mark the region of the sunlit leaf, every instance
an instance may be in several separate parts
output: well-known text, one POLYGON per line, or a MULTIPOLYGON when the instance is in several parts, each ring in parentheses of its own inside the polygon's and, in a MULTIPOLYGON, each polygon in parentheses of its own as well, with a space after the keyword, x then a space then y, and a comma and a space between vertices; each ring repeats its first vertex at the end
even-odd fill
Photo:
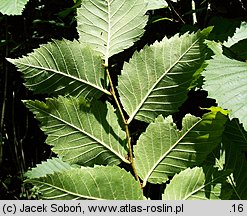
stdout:
POLYGON ((193 75, 201 66, 204 60, 205 54, 205 46, 202 42, 211 29, 207 29, 201 32, 190 34, 187 33, 181 36, 176 35, 169 39, 165 37, 161 42, 156 42, 150 46, 145 46, 144 49, 139 52, 135 52, 129 63, 124 64, 122 73, 119 78, 119 84, 118 89, 123 107, 130 117, 128 121, 130 123, 134 118, 142 121, 151 122, 160 114, 166 116, 177 111, 179 106, 187 99, 187 92, 190 85, 194 78, 193 75))
POLYGON ((15 64, 22 73, 26 82, 25 86, 36 93, 46 93, 56 95, 68 95, 90 97, 101 95, 104 93, 111 94, 105 88, 104 71, 100 56, 88 47, 84 47, 76 41, 71 42, 65 39, 61 41, 55 40, 36 49, 27 56, 16 59, 8 59, 11 63, 15 64))
POLYGON ((29 0, 1 0, 0 5, 0 13, 7 15, 21 15, 23 10, 24 10, 25 6, 29 0))
POLYGON ((242 40, 247 39, 247 22, 242 22, 240 27, 236 29, 236 30, 233 36, 232 37, 228 37, 228 40, 223 43, 224 46, 229 47, 230 47, 235 44, 242 40))
POLYGON ((175 175, 169 184, 168 184, 162 197, 163 200, 216 200, 220 199, 221 192, 222 186, 222 182, 224 182, 226 178, 227 172, 219 172, 216 168, 210 167, 196 167, 192 169, 189 168, 175 175))
POLYGON ((131 174, 120 168, 115 166, 111 167, 109 166, 105 167, 101 166, 100 167, 76 169, 69 170, 61 172, 57 172, 40 178, 27 180, 27 182, 31 183, 39 188, 39 192, 41 192, 41 197, 44 199, 69 200, 87 199, 94 200, 100 200, 104 199, 109 200, 133 200, 144 199, 141 189, 137 182, 131 174))
POLYGON ((230 110, 230 118, 238 118, 241 124, 242 122, 246 131, 247 129, 247 102, 246 104, 247 98, 247 63, 243 62, 232 59, 230 59, 223 55, 217 55, 212 57, 213 59, 207 61, 208 65, 203 73, 205 80, 203 88, 208 91, 209 97, 214 98, 216 101, 222 108, 230 110))
POLYGON ((162 8, 168 7, 168 3, 164 0, 149 0, 145 1, 147 2, 147 10, 154 10, 162 8))
POLYGON ((79 40, 81 43, 85 43, 89 44, 96 50, 100 52, 103 56, 106 65, 108 65, 108 59, 115 54, 116 54, 133 45, 133 43, 139 39, 143 35, 145 26, 148 19, 145 15, 147 8, 144 0, 83 0, 81 7, 77 11, 77 21, 78 25, 77 28, 79 35, 79 40))
POLYGON ((50 159, 46 160, 48 161, 42 162, 43 163, 37 165, 37 167, 33 168, 26 173, 25 172, 25 176, 29 178, 30 179, 43 177, 49 174, 52 174, 56 172, 61 172, 67 170, 73 169, 73 167, 69 164, 64 162, 59 158, 54 158, 50 159))
POLYGON ((124 158, 128 155, 125 149, 125 134, 118 123, 117 116, 112 106, 108 103, 104 104, 98 101, 92 102, 91 107, 87 105, 83 99, 74 97, 66 98, 60 96, 58 99, 47 99, 46 103, 37 101, 27 101, 26 106, 35 114, 37 119, 41 122, 41 128, 47 136, 46 143, 54 147, 51 149, 60 156, 61 156, 64 161, 71 163, 77 163, 83 165, 91 166, 95 164, 118 164, 122 161, 129 162, 124 158))
POLYGON ((221 141, 222 134, 226 120, 226 116, 217 109, 204 115, 202 119, 187 114, 183 119, 182 130, 178 130, 176 126, 173 122, 171 115, 165 119, 160 115, 155 121, 149 125, 145 133, 142 134, 137 142, 137 144, 134 148, 135 159, 135 163, 138 173, 143 181, 144 187, 147 182, 155 183, 156 184, 168 181, 168 177, 180 172, 188 167, 190 167, 201 164, 207 156, 221 141))
POLYGON ((219 55, 223 54, 223 49, 221 44, 217 42, 208 40, 205 40, 205 42, 210 49, 212 50, 215 55, 219 55))

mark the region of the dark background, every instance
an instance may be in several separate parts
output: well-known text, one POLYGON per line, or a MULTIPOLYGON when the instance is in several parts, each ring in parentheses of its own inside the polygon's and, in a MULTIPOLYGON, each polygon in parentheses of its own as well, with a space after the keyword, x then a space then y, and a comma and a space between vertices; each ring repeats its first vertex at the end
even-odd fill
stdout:
MULTIPOLYGON (((24 87, 21 75, 14 66, 8 63, 4 58, 17 58, 30 52, 41 44, 48 42, 51 38, 58 39, 65 38, 71 40, 78 38, 76 28, 75 13, 75 9, 70 9, 74 4, 73 0, 30 0, 27 5, 21 16, 8 16, 0 14, 0 118, 0 199, 35 199, 35 193, 27 186, 23 185, 23 173, 36 164, 51 157, 52 153, 49 146, 44 143, 46 138, 43 133, 38 127, 38 123, 23 105, 22 100, 31 99, 36 99, 43 100, 47 95, 34 95, 24 87)), ((235 28, 239 26, 241 21, 247 21, 247 2, 244 0, 226 0, 196 1, 197 17, 198 23, 193 25, 191 9, 191 1, 185 0, 181 0, 176 3, 169 1, 169 8, 148 12, 150 20, 146 28, 146 32, 140 41, 135 44, 135 46, 113 57, 109 60, 115 67, 116 75, 120 73, 124 61, 129 59, 134 51, 141 48, 146 44, 151 44, 156 40, 160 40, 165 36, 170 37, 175 34, 204 28, 211 25, 215 26, 211 36, 215 40, 223 41, 234 33, 235 28), (162 18, 169 18, 169 20, 162 18)), ((199 107, 209 107, 215 103, 210 99, 206 99, 207 93, 200 90, 194 90, 189 92, 188 99, 182 106, 179 112, 173 115, 174 119, 178 124, 186 113, 190 113, 197 116, 201 116, 203 114, 199 107)), ((135 139, 137 139, 140 133, 145 130, 146 124, 142 124, 138 122, 133 122, 131 129, 135 139)), ((147 196, 157 199, 161 198, 156 195, 161 188, 153 185, 148 186, 145 192, 147 196)))

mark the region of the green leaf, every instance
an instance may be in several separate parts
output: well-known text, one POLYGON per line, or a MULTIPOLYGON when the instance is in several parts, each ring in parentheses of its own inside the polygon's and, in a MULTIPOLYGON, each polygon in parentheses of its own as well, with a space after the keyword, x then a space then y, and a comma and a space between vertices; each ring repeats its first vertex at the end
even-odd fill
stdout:
POLYGON ((233 119, 230 124, 229 122, 226 126, 226 128, 224 133, 229 139, 230 137, 231 142, 235 144, 232 145, 236 145, 243 151, 247 151, 247 131, 244 130, 242 124, 239 124, 238 120, 237 119, 233 119))
POLYGON ((67 170, 73 169, 73 167, 67 163, 63 162, 60 158, 51 158, 53 159, 49 159, 45 162, 41 162, 43 163, 37 165, 37 167, 33 168, 27 172, 25 174, 26 177, 30 179, 38 178, 43 177, 49 174, 52 174, 56 172, 61 172, 67 170))
POLYGON ((108 59, 115 54, 116 54, 131 46, 142 36, 144 32, 144 28, 147 22, 148 18, 145 14, 147 9, 146 7, 145 0, 135 0, 131 1, 127 0, 83 0, 81 7, 77 11, 77 21, 78 25, 77 28, 79 35, 79 41, 82 43, 86 43, 91 45, 94 49, 98 51, 103 55, 106 65, 108 65, 108 59))
POLYGON ((76 163, 87 166, 91 166, 95 164, 118 164, 122 161, 129 163, 125 158, 127 155, 125 134, 122 130, 117 120, 118 118, 112 106, 108 103, 103 104, 103 103, 96 101, 92 102, 91 107, 87 106, 81 98, 73 98, 75 97, 65 98, 60 96, 58 99, 47 99, 45 103, 37 101, 27 101, 26 106, 35 114, 37 119, 41 122, 41 129, 48 135, 46 143, 53 146, 52 150, 60 156, 61 156, 64 161, 71 163, 76 163))
POLYGON ((143 185, 145 186, 147 182, 158 184, 157 183, 167 182, 169 176, 172 176, 189 167, 201 164, 207 156, 221 141, 222 134, 226 120, 226 116, 222 114, 219 110, 215 109, 215 110, 204 115, 202 119, 192 116, 188 114, 184 117, 181 131, 179 131, 173 122, 171 116, 169 116, 165 119, 160 115, 155 121, 149 125, 145 133, 142 134, 137 142, 137 144, 134 148, 135 160, 135 164, 139 175, 143 181, 143 185))
POLYGON ((223 54, 223 49, 221 44, 214 41, 206 40, 205 41, 205 45, 206 43, 208 47, 212 50, 215 55, 219 55, 223 54))
POLYGON ((227 174, 227 172, 220 172, 216 169, 212 167, 196 167, 192 169, 188 168, 180 173, 175 175, 169 184, 168 184, 162 197, 163 200, 216 200, 220 199, 221 192, 222 186, 222 182, 224 182, 227 174))
POLYGON ((98 167, 90 168, 74 169, 47 175, 48 176, 36 179, 27 180, 27 182, 31 183, 38 187, 43 199, 70 200, 86 199, 97 200, 135 200, 144 199, 141 188, 140 187, 131 174, 120 168, 115 166, 111 167, 109 166, 105 167, 102 166, 98 167))
POLYGON ((168 7, 168 5, 166 1, 164 0, 150 0, 146 1, 147 3, 147 10, 154 10, 162 8, 168 7))
POLYGON ((0 9, 0 13, 1 13, 5 15, 21 15, 23 10, 24 10, 25 5, 26 5, 29 0, 1 0, 0 9))
POLYGON ((245 183, 247 180, 247 174, 246 172, 247 168, 247 164, 245 154, 242 150, 246 149, 247 143, 246 134, 247 132, 243 130, 242 126, 238 122, 236 118, 231 121, 227 122, 223 136, 221 145, 217 148, 208 156, 207 160, 207 164, 213 165, 220 170, 230 170, 232 175, 227 176, 227 182, 222 190, 227 191, 228 194, 230 194, 230 198, 228 195, 227 199, 242 200, 247 198, 246 193, 247 195, 247 187, 245 183))
POLYGON ((23 74, 26 82, 25 86, 36 93, 46 93, 56 95, 70 95, 77 96, 81 95, 85 97, 91 97, 100 95, 104 93, 111 94, 104 87, 104 70, 102 66, 102 61, 99 55, 98 55, 88 47, 84 47, 76 41, 71 42, 67 40, 57 41, 59 40, 53 40, 53 41, 34 50, 34 52, 25 57, 17 59, 7 59, 12 63, 16 65, 23 74))
POLYGON ((242 40, 247 39, 247 22, 242 22, 240 28, 237 28, 233 36, 232 37, 228 37, 228 40, 223 43, 224 46, 229 47, 230 47, 235 44, 242 40))
POLYGON ((213 26, 214 26, 212 31, 210 34, 209 38, 212 40, 223 42, 227 40, 229 36, 233 36, 236 30, 236 28, 240 26, 241 21, 238 19, 231 19, 225 18, 221 16, 213 16, 212 18, 211 16, 210 25, 213 26))
POLYGON ((208 91, 209 97, 216 99, 217 102, 222 108, 230 110, 230 118, 239 118, 240 122, 242 123, 246 131, 247 129, 247 103, 246 105, 247 97, 247 78, 246 74, 247 70, 247 62, 241 62, 236 60, 230 59, 222 55, 213 56, 213 59, 207 61, 208 65, 202 75, 205 77, 205 82, 203 88, 208 91))
POLYGON ((234 59, 242 61, 246 61, 247 59, 247 48, 246 50, 247 44, 247 39, 246 39, 244 40, 243 40, 232 46, 231 46, 230 50, 232 53, 230 54, 236 54, 233 57, 234 59))
POLYGON ((209 30, 208 28, 201 33, 199 32, 191 34, 186 33, 180 37, 177 35, 169 39, 165 37, 161 42, 155 42, 153 45, 144 47, 144 49, 139 52, 135 52, 130 62, 124 64, 122 74, 119 78, 119 84, 118 89, 123 107, 130 117, 129 118, 128 123, 130 123, 134 118, 142 121, 151 122, 160 114, 166 116, 177 111, 179 106, 187 99, 187 90, 194 78, 193 75, 201 66, 204 60, 205 53, 203 41, 209 30))
POLYGON ((236 120, 232 120, 232 121, 227 123, 225 131, 223 135, 222 141, 223 145, 224 153, 221 157, 223 156, 224 162, 224 169, 227 170, 227 169, 232 170, 232 175, 228 178, 230 183, 232 187, 233 193, 232 199, 246 200, 247 198, 247 171, 246 173, 247 167, 247 163, 246 159, 245 154, 242 150, 242 146, 247 146, 246 133, 246 132, 241 129, 241 127, 236 120))

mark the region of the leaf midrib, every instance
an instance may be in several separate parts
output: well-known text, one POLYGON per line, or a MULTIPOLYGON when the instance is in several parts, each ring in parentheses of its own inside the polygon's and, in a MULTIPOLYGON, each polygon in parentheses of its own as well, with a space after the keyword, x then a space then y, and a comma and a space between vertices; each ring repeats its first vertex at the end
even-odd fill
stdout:
POLYGON ((135 110, 133 111, 128 120, 127 123, 130 124, 130 123, 136 115, 140 109, 144 104, 145 102, 151 94, 153 90, 164 77, 164 76, 168 74, 177 63, 186 55, 189 51, 201 38, 202 37, 198 37, 198 39, 193 43, 192 44, 178 59, 178 60, 173 63, 163 74, 158 80, 157 78, 157 80, 150 89, 147 93, 146 95, 141 101, 135 110))
POLYGON ((40 181, 38 180, 31 180, 31 182, 36 182, 34 183, 45 185, 45 186, 55 188, 55 189, 69 194, 74 196, 79 197, 86 199, 99 200, 105 200, 97 197, 87 196, 79 194, 72 192, 60 187, 58 187, 49 183, 40 181))
POLYGON ((183 200, 186 200, 191 196, 197 192, 204 188, 210 184, 214 182, 218 179, 219 179, 223 176, 225 175, 223 174, 220 176, 219 176, 216 178, 212 180, 206 184, 205 185, 205 181, 204 184, 202 186, 197 189, 193 191, 183 198, 183 200))
POLYGON ((108 12, 108 26, 107 39, 107 43, 105 57, 105 64, 107 68, 108 66, 109 53, 110 49, 111 35, 111 27, 110 12, 110 4, 109 0, 107 0, 108 12))
MULTIPOLYGON (((229 183, 231 186, 234 192, 240 201, 241 199, 241 198, 237 190, 236 191, 236 186, 234 182, 234 178, 230 175, 231 176, 227 176, 227 181, 228 179, 229 183)), ((215 155, 214 152, 212 153, 215 159, 216 159, 216 163, 222 171, 224 168, 221 164, 219 160, 215 155)))
POLYGON ((155 169, 159 164, 167 155, 171 153, 173 149, 177 146, 182 139, 198 124, 203 120, 201 119, 199 119, 196 123, 191 126, 179 139, 166 151, 165 154, 162 155, 162 157, 160 157, 150 170, 147 174, 145 178, 143 180, 143 185, 145 186, 148 180, 148 179, 151 175, 155 169))
MULTIPOLYGON (((21 62, 17 61, 17 63, 28 67, 35 68, 41 70, 49 71, 50 72, 55 72, 53 73, 58 74, 69 78, 90 86, 106 94, 111 95, 111 93, 105 89, 98 86, 85 80, 81 79, 78 78, 69 74, 67 74, 63 72, 56 70, 48 68, 43 67, 30 64, 28 64, 21 62)), ((10 61, 12 61, 11 59, 10 61)))
POLYGON ((76 126, 58 117, 48 112, 44 111, 44 110, 32 105, 32 104, 29 103, 29 107, 30 106, 35 109, 39 111, 40 113, 44 113, 44 114, 49 116, 67 125, 84 134, 90 138, 91 139, 95 141, 99 144, 100 144, 117 156, 123 161, 128 164, 130 163, 129 161, 125 159, 125 157, 121 155, 113 149, 111 148, 106 144, 90 134, 84 130, 79 128, 76 126))

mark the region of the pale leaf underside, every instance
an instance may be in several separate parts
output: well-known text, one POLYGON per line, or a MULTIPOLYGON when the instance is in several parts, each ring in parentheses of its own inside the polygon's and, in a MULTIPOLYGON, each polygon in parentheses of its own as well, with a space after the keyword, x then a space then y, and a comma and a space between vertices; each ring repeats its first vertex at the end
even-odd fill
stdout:
POLYGON ((115 54, 116 54, 133 45, 133 43, 139 39, 143 35, 145 26, 148 19, 145 15, 146 11, 146 5, 144 0, 131 0, 133 1, 125 0, 83 0, 81 7, 77 11, 77 21, 78 25, 77 28, 79 35, 79 41, 82 43, 86 43, 91 45, 91 46, 102 54, 106 64, 108 64, 108 59, 115 54))
POLYGON ((241 124, 242 122, 246 131, 247 129, 247 103, 246 105, 247 97, 247 63, 228 58, 223 55, 215 55, 212 60, 207 61, 208 65, 203 73, 205 80, 203 88, 208 91, 209 97, 216 99, 217 102, 222 108, 230 110, 230 118, 238 118, 241 124))
POLYGON ((0 13, 8 15, 21 15, 22 12, 24 8, 28 1, 29 0, 1 0, 0 7, 0 13))
POLYGON ((220 143, 226 117, 220 112, 214 111, 204 115, 202 119, 187 114, 183 121, 183 127, 181 131, 178 130, 172 121, 171 115, 165 119, 160 115, 154 122, 149 125, 145 133, 142 134, 137 142, 137 144, 134 148, 135 159, 135 163, 138 173, 143 180, 143 184, 145 187, 146 182, 157 183, 167 182, 168 177, 180 172, 188 167, 199 165, 214 148, 220 143))
POLYGON ((65 162, 64 162, 59 158, 51 158, 53 159, 48 159, 48 160, 44 162, 44 161, 40 164, 37 165, 37 167, 33 168, 27 172, 26 171, 25 176, 29 178, 30 179, 43 177, 49 174, 52 174, 56 172, 61 172, 66 170, 70 170, 74 168, 69 164, 65 162))
POLYGON ((168 2, 167 4, 166 0, 155 0, 149 1, 151 0, 146 0, 147 4, 147 10, 154 10, 162 8, 168 7, 168 2))
POLYGON ((221 181, 226 178, 226 174, 224 172, 220 173, 215 168, 211 167, 196 167, 192 169, 188 168, 185 170, 174 176, 170 183, 168 184, 162 197, 163 200, 216 200, 220 199, 221 191, 221 181))
POLYGON ((206 43, 208 47, 212 50, 215 55, 219 55, 223 54, 223 49, 222 44, 219 43, 214 41, 209 40, 205 40, 205 45, 206 43))
POLYGON ((105 167, 101 167, 74 169, 47 175, 47 176, 35 179, 26 180, 30 182, 39 188, 39 192, 41 192, 41 197, 44 199, 69 200, 87 199, 92 200, 134 200, 143 199, 142 191, 138 184, 135 180, 131 174, 120 168, 115 166, 111 167, 109 166, 105 167))
POLYGON ((192 34, 185 34, 180 37, 177 35, 169 39, 165 38, 160 42, 155 42, 153 45, 144 47, 144 49, 139 52, 135 52, 129 63, 125 63, 123 69, 122 73, 119 78, 119 84, 118 89, 123 107, 130 117, 129 116, 128 124, 134 118, 142 121, 151 122, 160 114, 166 116, 177 111, 179 106, 187 99, 187 91, 193 79, 193 75, 203 62, 204 56, 204 46, 202 42, 205 36, 199 32, 192 34))
POLYGON ((25 86, 36 93, 59 95, 68 95, 90 97, 101 95, 102 93, 111 94, 105 89, 104 76, 104 70, 102 66, 102 61, 100 56, 98 55, 91 49, 82 45, 76 41, 71 42, 65 39, 61 41, 55 40, 47 44, 43 45, 39 48, 34 50, 34 52, 29 54, 28 56, 17 59, 7 59, 12 63, 16 65, 23 74, 25 81, 25 86))
POLYGON ((41 128, 48 136, 46 140, 46 143, 53 146, 52 150, 60 156, 61 156, 64 161, 71 163, 77 163, 83 165, 91 166, 95 164, 118 164, 122 161, 129 162, 124 158, 128 155, 125 149, 125 134, 118 123, 117 118, 118 118, 112 106, 108 103, 104 104, 96 101, 92 103, 91 107, 87 107, 84 103, 81 98, 73 98, 75 97, 65 98, 60 96, 58 99, 47 99, 46 104, 38 101, 27 101, 26 104, 29 109, 35 114, 37 119, 41 122, 41 128))
POLYGON ((233 36, 232 37, 228 37, 228 40, 223 43, 224 46, 229 47, 230 47, 242 40, 247 39, 247 22, 242 22, 239 28, 237 28, 233 36))

